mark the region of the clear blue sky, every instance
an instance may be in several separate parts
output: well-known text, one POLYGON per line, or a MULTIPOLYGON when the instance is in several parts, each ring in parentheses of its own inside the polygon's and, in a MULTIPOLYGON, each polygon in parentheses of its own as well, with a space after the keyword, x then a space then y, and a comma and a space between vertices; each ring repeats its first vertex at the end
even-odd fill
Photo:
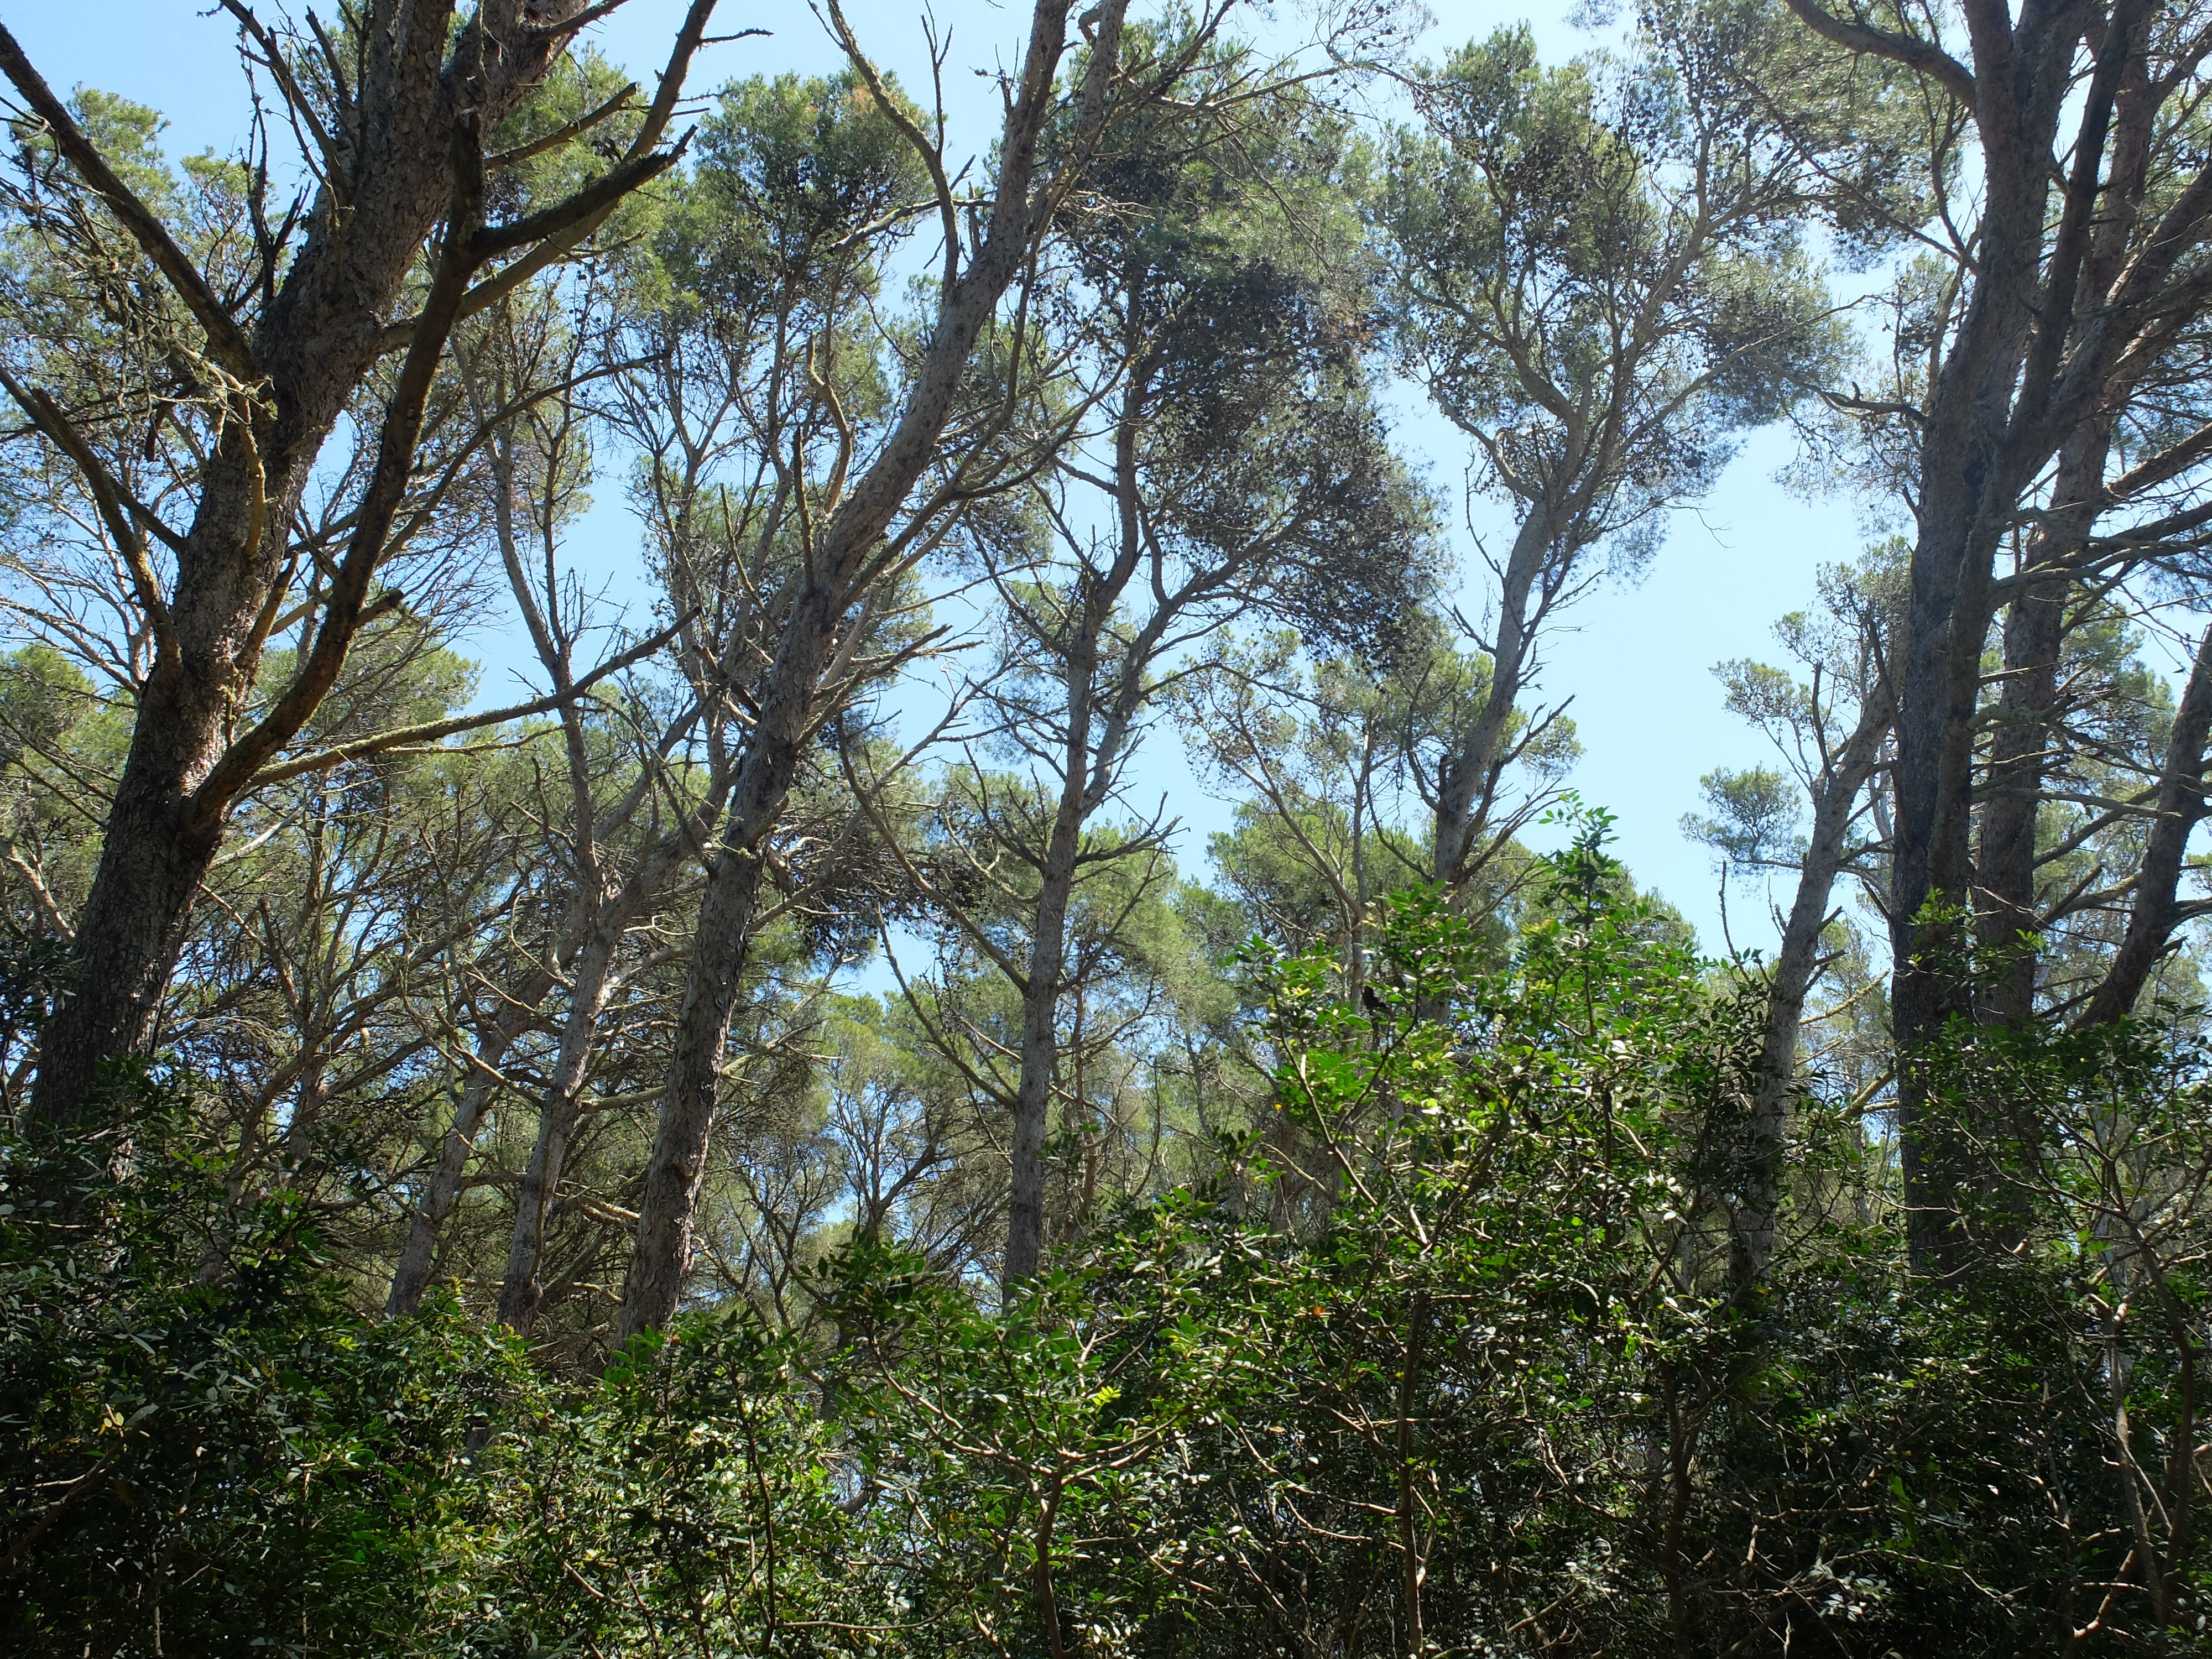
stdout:
MULTIPOLYGON (((1621 852, 1641 880, 1656 887, 1694 921, 1709 950, 1721 946, 1713 874, 1707 851, 1683 841, 1677 823, 1698 805, 1697 778, 1717 765, 1747 765, 1767 757, 1762 742, 1724 712, 1711 665, 1740 655, 1769 655, 1772 620, 1812 601, 1817 567, 1855 555, 1863 538, 1846 503, 1799 500, 1772 480, 1792 451, 1784 434, 1754 436, 1698 512, 1677 515, 1663 548, 1639 585, 1605 587, 1573 611, 1544 651, 1545 696, 1570 691, 1585 755, 1573 782, 1585 798, 1619 814, 1621 852)), ((191 0, 0 0, 0 16, 58 89, 90 83, 161 109, 171 118, 171 152, 234 148, 243 133, 241 88, 229 26, 191 0)), ((993 99, 972 69, 1013 56, 1028 9, 1012 0, 943 0, 938 15, 952 35, 946 90, 957 142, 988 143, 993 99)), ((769 26, 773 35, 711 47, 695 69, 691 84, 702 91, 740 75, 790 70, 820 73, 838 62, 817 21, 797 0, 767 8, 732 0, 724 27, 769 26)), ((1594 42, 1562 21, 1567 7, 1443 0, 1421 47, 1434 52, 1526 16, 1547 58, 1570 57, 1594 42)), ((1171 742, 1156 733, 1142 762, 1140 793, 1165 794, 1186 826, 1185 864, 1201 861, 1206 833, 1225 825, 1228 806, 1194 781, 1171 742)), ((586 37, 648 87, 683 9, 682 0, 635 0, 586 37)), ((915 91, 927 83, 920 8, 912 0, 851 0, 847 13, 871 51, 915 91)), ((1404 425, 1403 442, 1440 485, 1455 489, 1465 463, 1465 441, 1442 421, 1424 413, 1404 425)), ((587 526, 597 544, 580 550, 619 592, 634 561, 621 514, 608 506, 587 526)), ((1740 946, 1771 941, 1754 896, 1731 901, 1735 940, 1740 946)), ((497 683, 513 654, 495 638, 477 642, 497 683)), ((1280 5, 1268 27, 1279 37, 1297 29, 1294 6, 1280 5)), ((493 683, 485 694, 505 699, 511 684, 493 683)), ((1474 583, 1464 596, 1479 612, 1480 588, 1474 583)))

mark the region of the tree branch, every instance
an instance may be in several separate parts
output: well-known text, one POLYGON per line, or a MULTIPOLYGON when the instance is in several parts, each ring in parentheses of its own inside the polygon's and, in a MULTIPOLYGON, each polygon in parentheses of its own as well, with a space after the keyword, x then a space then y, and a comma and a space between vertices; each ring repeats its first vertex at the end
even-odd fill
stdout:
POLYGON ((392 729, 334 746, 266 768, 254 775, 247 787, 257 788, 404 745, 432 743, 458 733, 550 711, 580 700, 591 688, 653 654, 676 637, 696 614, 692 612, 593 670, 564 692, 557 690, 504 708, 392 729))
POLYGON ((1935 80, 1960 103, 1972 109, 1977 101, 1974 76, 1966 67, 1934 43, 1833 15, 1813 0, 1784 0, 1792 14, 1823 39, 1848 51, 1882 58, 1935 80))
POLYGON ((0 25, 0 68, 35 115, 45 123, 61 154, 101 199, 160 270, 204 330, 211 357, 225 370, 248 384, 261 378, 248 339, 161 222, 109 167, 20 48, 11 33, 0 25))

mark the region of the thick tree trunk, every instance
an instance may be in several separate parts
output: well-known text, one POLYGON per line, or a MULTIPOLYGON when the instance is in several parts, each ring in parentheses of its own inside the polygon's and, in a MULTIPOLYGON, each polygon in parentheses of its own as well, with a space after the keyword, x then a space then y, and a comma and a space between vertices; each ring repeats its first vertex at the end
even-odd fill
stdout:
POLYGON ((1908 1231, 1915 1260, 1928 1272, 1951 1273, 1964 1266, 1961 1202, 1969 1172, 1964 1136, 1932 1106, 1927 1060, 1954 1019, 1971 1016, 1972 1002, 1966 962, 1972 748, 1979 685, 1979 643, 1988 619, 1987 597, 2004 502, 1989 475, 1996 459, 1990 447, 1975 443, 1971 462, 1925 469, 1928 496, 1946 498, 1934 513, 1923 499, 1923 532, 1914 556, 1913 587, 1898 720, 1895 849, 1892 889, 1892 1015, 1899 1056, 1898 1114, 1908 1231))
POLYGON ((710 848, 656 1135, 639 1201, 639 1224, 617 1327, 618 1342, 672 1317, 692 1262, 696 1204, 705 1174, 730 1018, 750 950, 764 867, 764 845, 781 817, 813 725, 813 706, 846 607, 816 574, 793 603, 722 822, 720 845, 710 848))
POLYGON ((1970 892, 1973 744, 1994 560, 2025 478, 2018 447, 2008 444, 2015 386, 2027 358, 2045 240, 2050 145, 2071 52, 2046 40, 2024 45, 2018 82, 1984 76, 1977 118, 1984 133, 1984 202, 1981 269, 1929 404, 1918 463, 1918 531, 1911 562, 1911 593, 1898 690, 1895 845, 1892 884, 1893 1024, 1899 1054, 1898 1115, 1908 1231, 1914 1258, 1925 1272, 1954 1273, 1964 1265, 1960 1190, 1969 1177, 1961 1136, 1932 1109, 1926 1060, 1954 1018, 1972 1012, 1964 963, 1970 892))
POLYGON ((2124 393, 2137 330, 2153 322, 2176 261, 2199 240, 2209 198, 2203 177, 2177 197, 2155 234, 2133 246, 2134 166, 2169 88, 2154 88, 2142 58, 2153 6, 2021 8, 1973 1, 1966 8, 1974 67, 1792 0, 1792 11, 1840 46, 1890 57, 1938 82, 1972 115, 1982 189, 1970 297, 1935 380, 1922 428, 1911 608, 1899 689, 1892 1008, 1899 1062, 1897 1110, 1911 1249, 1922 1271, 1952 1275, 1968 1265, 1966 1209, 1996 1194, 1996 1171, 1986 1151, 2007 1133, 2001 1122, 1954 1121, 1932 1100, 1929 1062, 1949 1024, 1974 1012, 1966 961, 1972 896, 1972 773, 1980 675, 1995 555, 2034 477, 2097 411, 2124 393), (2055 161, 2060 118, 2077 118, 2065 162, 2055 161), (2095 63, 2086 82, 2076 73, 2085 33, 2095 63))
MULTIPOLYGON (((203 788, 228 740, 230 723, 258 667, 270 595, 286 558, 287 527, 323 444, 382 345, 388 314, 454 186, 453 133, 465 110, 488 131, 543 74, 567 37, 550 29, 581 9, 582 0, 489 4, 453 37, 451 0, 402 1, 368 37, 368 61, 341 145, 353 165, 341 197, 326 188, 304 242, 250 343, 216 341, 216 355, 240 357, 232 372, 264 386, 250 420, 234 418, 207 467, 192 524, 179 552, 167 643, 137 702, 132 738, 76 941, 70 996, 46 1030, 32 1114, 40 1121, 67 1121, 83 1110, 106 1061, 149 1047, 198 887, 217 848, 234 791, 211 799, 203 788)), ((60 134, 67 119, 6 33, 0 31, 0 69, 60 134)), ((69 155, 81 174, 97 177, 98 159, 69 155)))
POLYGON ((1919 532, 1912 555, 1905 639, 1897 683, 1894 848, 1892 875, 1893 1026, 1899 1054, 1898 1115, 1908 1231, 1915 1260, 1927 1271, 1949 1273, 1963 1265, 1960 1187, 1968 1178, 1960 1135, 1932 1110, 1925 1060, 1954 1019, 1972 1012, 1966 959, 1970 892, 1973 746, 1995 557, 2018 489, 2002 450, 2009 389, 2026 349, 2033 255, 2040 245, 2040 189, 2032 223, 2002 238, 2002 269, 1984 271, 1931 404, 1920 460, 1919 532))
POLYGON ((221 733, 220 715, 150 684, 139 704, 138 720, 123 777, 103 830, 102 855, 76 933, 64 1000, 42 1033, 40 1062, 31 1103, 33 1121, 76 1121, 94 1104, 95 1084, 104 1065, 118 1055, 152 1048, 164 990, 183 943, 191 908, 220 840, 219 826, 196 821, 184 792, 210 764, 221 733))
POLYGON ((640 1221, 617 1328, 617 1341, 665 1323, 678 1307, 693 1257, 695 1218, 714 1122, 729 1018, 748 952, 763 869, 757 845, 787 796, 795 764, 788 763, 779 778, 763 767, 748 769, 773 805, 759 830, 749 836, 740 830, 710 858, 684 994, 675 1029, 671 1065, 655 1139, 639 1202, 640 1221))

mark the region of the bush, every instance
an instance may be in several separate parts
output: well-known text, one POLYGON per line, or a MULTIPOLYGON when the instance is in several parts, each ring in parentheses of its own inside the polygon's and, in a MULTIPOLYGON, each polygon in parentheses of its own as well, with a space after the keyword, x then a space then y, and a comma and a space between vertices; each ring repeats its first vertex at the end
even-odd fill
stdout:
POLYGON ((356 1654, 404 1649, 424 1626, 454 1564, 455 1524, 483 1473, 471 1446, 535 1389, 514 1348, 441 1303, 417 1319, 380 1326, 357 1316, 321 1255, 312 1219, 289 1194, 228 1191, 220 1152, 200 1136, 183 1091, 135 1080, 131 1135, 0 1140, 0 1481, 5 1490, 6 1576, 0 1579, 0 1644, 26 1655, 356 1654))
POLYGON ((2151 1034, 1959 1033, 1930 1098, 1974 1123, 2005 1101, 2019 1144, 1976 1210, 1982 1267, 1942 1281, 1911 1270, 1882 1136, 1813 1095, 1796 1111, 1778 1249, 1756 1283, 1731 1243, 1759 1032, 1759 988, 1704 964, 1620 890, 1593 836, 1554 863, 1554 887, 1510 961, 1428 898, 1395 906, 1355 1000, 1319 957, 1261 962, 1279 1126, 1223 1143, 1214 1179, 1126 1212, 1004 1306, 866 1237, 848 1243, 811 1287, 814 1339, 731 1305, 632 1344, 602 1376, 556 1384, 447 1302, 388 1323, 352 1309, 296 1200, 233 1189, 182 1089, 137 1084, 134 1140, 0 1141, 0 1448, 9 1553, 0 1637, 26 1654, 633 1655, 1308 1656, 2170 1653, 2195 1642, 2212 1561, 2197 1521, 2212 1108, 2197 1054, 2151 1034))

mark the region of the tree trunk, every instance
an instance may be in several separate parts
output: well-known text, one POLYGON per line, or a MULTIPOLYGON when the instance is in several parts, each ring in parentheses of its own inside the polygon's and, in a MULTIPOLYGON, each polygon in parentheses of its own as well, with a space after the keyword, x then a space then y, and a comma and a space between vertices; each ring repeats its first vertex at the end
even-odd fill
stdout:
POLYGON ((422 1201, 416 1207, 396 1266, 387 1300, 387 1316, 398 1318, 415 1312, 428 1289, 445 1227, 458 1204, 468 1163, 506 1052, 536 1021, 538 1008, 554 984, 551 975, 541 974, 524 990, 507 999, 496 1019, 483 1028, 468 1074, 458 1095, 452 1127, 441 1143, 439 1160, 422 1201))
MULTIPOLYGON (((1066 47, 1070 0, 1038 0, 1016 95, 1009 104, 988 228, 965 271, 946 286, 903 412, 882 452, 830 518, 798 578, 760 697, 760 714, 739 767, 720 848, 709 862, 656 1138, 640 1200, 640 1218, 616 1340, 663 1325, 675 1314, 691 1261, 696 1206, 704 1175, 728 1019, 748 953, 763 872, 761 851, 781 815, 796 773, 836 635, 861 596, 855 589, 879 540, 926 469, 940 460, 939 442, 966 378, 970 352, 1042 228, 1047 207, 1030 191, 1038 141, 1052 106, 1058 65, 1066 47)), ((1127 0, 1109 0, 1087 15, 1090 49, 1068 151, 1073 166, 1086 157, 1104 120, 1107 88, 1118 72, 1118 45, 1127 0)))
MULTIPOLYGON (((219 845, 234 791, 210 799, 203 787, 228 744, 230 725, 258 669, 270 599, 287 556, 287 528, 326 438, 368 368, 383 351, 386 320, 427 235, 449 203, 456 173, 449 137, 466 111, 488 131, 543 74, 568 37, 556 27, 581 9, 582 0, 489 3, 453 36, 450 0, 402 1, 368 38, 369 58, 341 144, 353 165, 349 177, 319 197, 307 237, 249 343, 210 338, 241 380, 264 384, 252 416, 232 418, 207 465, 192 523, 178 553, 167 644, 138 699, 131 740, 76 941, 70 997, 46 1027, 32 1110, 37 1121, 69 1121, 84 1111, 106 1061, 149 1048, 198 888, 219 845)), ((0 68, 51 126, 79 173, 97 179, 98 159, 78 155, 66 115, 4 31, 0 31, 0 68)), ((126 198, 110 196, 128 222, 126 198)))
POLYGON ((1835 882, 1841 872, 1858 798, 1871 775, 1893 713, 1887 687, 1877 681, 1863 699, 1858 721, 1814 793, 1813 823, 1796 892, 1775 960, 1763 1024, 1761 1055, 1753 1099, 1745 1200, 1735 1218, 1733 1269, 1741 1284, 1755 1285, 1763 1279, 1771 1258, 1790 1101, 1796 1079, 1800 1030, 1835 882))
POLYGON ((1023 988, 1022 1047, 1012 1137, 1007 1235, 1003 1267, 1004 1283, 1009 1289, 1036 1273, 1043 1255, 1045 1158, 1053 1088, 1058 1066, 1057 1016, 1066 945, 1066 921, 1079 852, 1089 759, 1088 709, 1091 669, 1087 657, 1082 665, 1083 684, 1078 690, 1073 667, 1069 675, 1073 703, 1068 746, 1069 763, 1041 872, 1039 895, 1033 914, 1027 982, 1023 988))
POLYGON ((1921 1271, 1953 1275, 1967 1265, 1966 1201, 1991 1193, 1995 1173, 1984 1149, 2005 1132, 1996 1122, 1953 1122, 1932 1099, 1929 1063, 1949 1023, 1974 1012, 1966 961, 1972 879, 1972 777, 1980 673, 1996 553, 2035 476, 2114 392, 2138 330, 2153 321, 2176 261, 2199 240, 2208 202, 2201 179, 2180 195, 2155 234, 2121 261, 2107 255, 2130 235, 2130 149, 2172 88, 2150 90, 2142 58, 2153 5, 2021 8, 1975 0, 1966 9, 1972 69, 1932 46, 1841 19, 1809 0, 1790 0, 1791 11, 1832 42, 1895 60, 1965 107, 1974 125, 1980 187, 1969 297, 1934 380, 1921 428, 1910 607, 1898 690, 1892 1012, 1899 1063, 1897 1113, 1911 1252, 1921 1271), (2076 118, 2068 160, 2057 160, 2056 133, 2065 115, 2076 118), (2086 82, 2075 71, 2085 33, 2095 61, 2086 82))
POLYGON ((101 856, 76 932, 64 1000, 41 1033, 40 1066, 31 1099, 31 1120, 52 1123, 81 1121, 95 1103, 95 1085, 107 1062, 125 1054, 146 1052, 155 1045, 161 999, 183 942, 191 908, 220 840, 217 826, 191 823, 184 792, 211 761, 221 717, 151 683, 142 698, 125 770, 104 827, 101 856))
POLYGON ((660 840, 646 856, 620 893, 602 904, 592 933, 578 954, 567 1017, 553 1072, 541 1100, 538 1136, 521 1182, 501 1294, 500 1317, 503 1322, 526 1335, 532 1327, 544 1293, 538 1275, 547 1219, 574 1127, 582 1085, 612 987, 613 962, 629 928, 682 863, 696 849, 705 823, 720 805, 720 787, 715 785, 697 815, 660 840))
POLYGON ((576 960, 557 1056, 539 1103, 539 1126, 533 1148, 519 1187, 510 1249, 504 1273, 498 1315, 501 1322, 525 1336, 529 1334, 544 1291, 538 1273, 548 1211, 557 1188, 587 1066, 610 991, 614 959, 628 921, 627 913, 603 914, 576 960))
POLYGON ((2155 816, 2135 887, 2127 927, 2114 959, 2077 1021, 2084 1026, 2109 1023, 2130 1014, 2169 944, 2180 917, 2177 888, 2190 836, 2208 812, 2203 775, 2208 737, 2212 737, 2212 630, 2209 629, 2201 642, 2172 726, 2159 787, 2155 816))
POLYGON ((1554 534, 1549 511, 1532 504, 1518 527, 1502 582, 1496 635, 1492 642, 1491 684, 1482 707, 1462 745, 1448 757, 1438 781, 1433 860, 1436 879, 1455 892, 1469 878, 1468 865, 1493 803, 1503 768, 1505 734, 1518 699, 1534 628, 1528 614, 1531 590, 1553 551, 1554 534))
POLYGON ((2051 49, 2026 50, 2020 86, 1984 83, 1993 108, 1981 109, 1986 188, 1981 269, 1929 404, 1917 468, 1919 495, 1905 645, 1897 690, 1896 822, 1892 890, 1893 1024, 1899 1054, 1898 1116, 1908 1231, 1913 1258, 1925 1272, 1954 1273, 1964 1265, 1960 1194, 1968 1175, 1960 1135, 1932 1109, 1925 1060, 1954 1018, 1972 1012, 1964 960, 1970 892, 1973 744, 1994 560, 2024 479, 2018 450, 2008 445, 2016 382, 2027 361, 2044 246, 2050 142, 2057 120, 2057 88, 2039 83, 2051 49), (2022 95, 2037 106, 2033 125, 2014 101, 2022 95))
POLYGON ((656 1135, 639 1201, 639 1225, 617 1326, 617 1342, 672 1317, 692 1261, 694 1221, 713 1126, 730 1017, 750 952, 764 866, 764 844, 780 819, 810 733, 820 676, 830 657, 845 605, 821 580, 823 561, 793 605, 723 819, 719 845, 710 848, 656 1135))
MULTIPOLYGON (((2033 1011, 2040 914, 2036 900, 2037 831, 2042 792, 2051 750, 2065 609, 2074 584, 2063 574, 2034 584, 2011 602, 2003 635, 2004 683, 1990 738, 1989 767, 1982 810, 1978 882, 1982 908, 1977 924, 1986 969, 1978 986, 1981 1018, 1997 1025, 2025 1023, 2033 1011)), ((2088 535, 2103 486, 2111 422, 2099 419, 2076 434, 2062 452, 2045 521, 2028 541, 2027 568, 2064 563, 2088 535)))
POLYGON ((2034 941, 2041 921, 2035 890, 2037 833, 2043 785, 2050 756, 2066 603, 2071 584, 2063 577, 2035 585, 2012 601, 2003 633, 2004 684, 1991 737, 1988 777, 1982 816, 1978 876, 1982 905, 1977 925, 1986 970, 1979 988, 1982 1018, 1998 1025, 2023 1024, 2033 1012, 2037 970, 2034 941))
POLYGON ((655 1139, 639 1201, 639 1224, 617 1330, 617 1343, 666 1322, 675 1313, 693 1260, 695 1218, 711 1137, 730 1015, 748 954, 763 868, 759 845, 780 813, 796 769, 797 744, 787 744, 779 766, 757 731, 738 793, 755 803, 755 811, 741 817, 733 811, 726 841, 709 858, 655 1139))

